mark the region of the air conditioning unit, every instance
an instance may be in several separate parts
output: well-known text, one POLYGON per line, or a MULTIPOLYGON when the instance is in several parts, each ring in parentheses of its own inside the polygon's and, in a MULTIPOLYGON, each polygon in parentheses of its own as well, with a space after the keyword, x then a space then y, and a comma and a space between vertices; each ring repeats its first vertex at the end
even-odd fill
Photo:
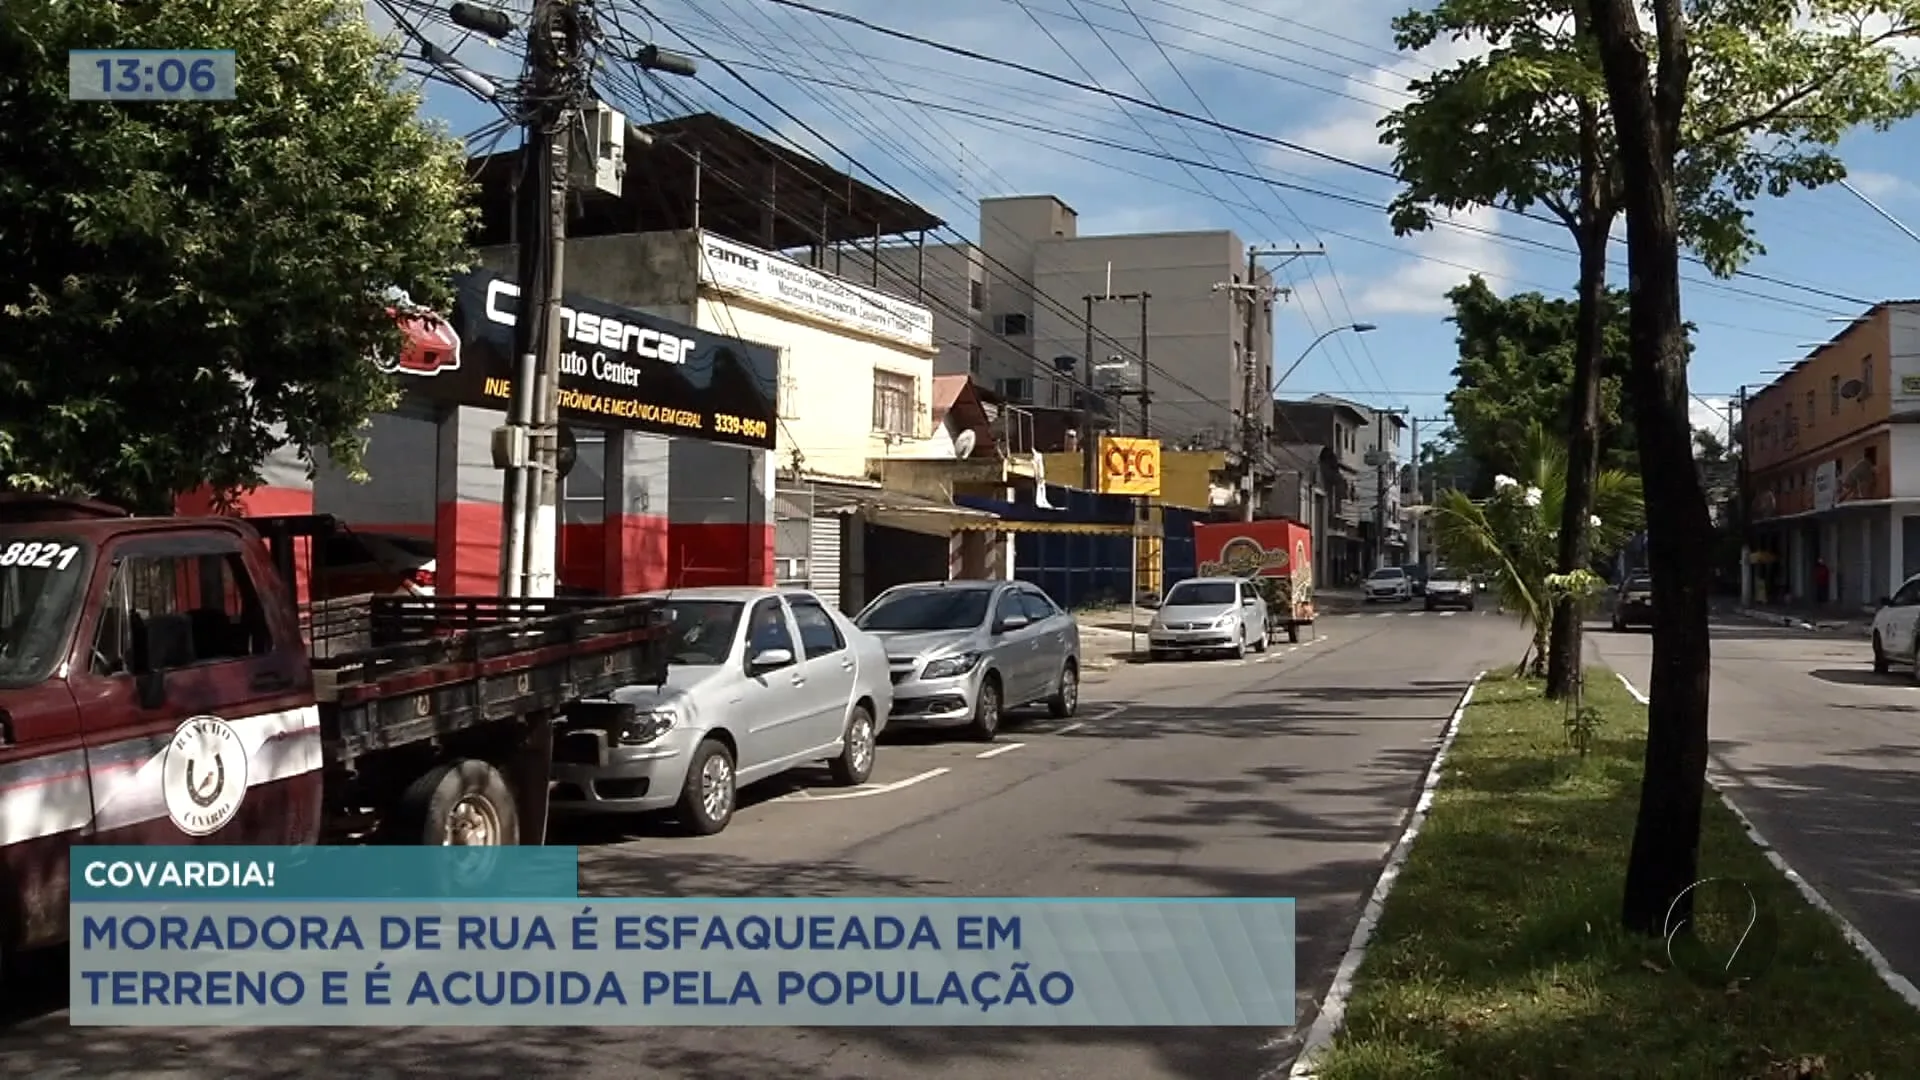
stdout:
POLYGON ((583 134, 573 140, 570 178, 573 188, 617 196, 621 194, 626 165, 627 122, 625 115, 601 102, 594 102, 582 111, 583 134))

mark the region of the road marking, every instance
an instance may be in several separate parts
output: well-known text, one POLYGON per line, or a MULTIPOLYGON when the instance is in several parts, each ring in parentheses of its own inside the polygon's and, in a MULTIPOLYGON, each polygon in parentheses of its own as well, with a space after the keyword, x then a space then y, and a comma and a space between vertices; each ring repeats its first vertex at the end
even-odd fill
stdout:
POLYGON ((976 759, 989 759, 1025 747, 1025 743, 1015 742, 994 747, 976 754, 976 759))
POLYGON ((794 801, 837 801, 875 796, 894 792, 946 774, 952 770, 943 767, 934 769, 891 783, 875 785, 866 785, 825 795, 816 795, 807 790, 793 792, 777 797, 769 802, 794 801))
POLYGON ((1455 611, 1450 610, 1448 611, 1440 612, 1437 614, 1441 617, 1450 617, 1459 613, 1455 611))
POLYGON ((1063 735, 1079 730, 1087 726, 1085 722, 1074 722, 1058 729, 1046 733, 1048 734, 1063 735))
POLYGON ((1393 612, 1380 612, 1375 614, 1375 618, 1389 618, 1393 616, 1393 612))

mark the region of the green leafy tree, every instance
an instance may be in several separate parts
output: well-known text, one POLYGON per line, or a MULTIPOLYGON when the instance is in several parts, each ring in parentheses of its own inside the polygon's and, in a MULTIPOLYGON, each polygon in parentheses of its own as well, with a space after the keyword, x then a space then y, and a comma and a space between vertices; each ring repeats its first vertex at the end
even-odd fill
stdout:
POLYGON ((1711 660, 1708 620, 1713 545, 1707 500, 1694 458, 1679 264, 1684 247, 1693 248, 1716 272, 1728 273, 1761 249, 1744 204, 1763 193, 1776 195, 1837 180, 1846 173, 1833 148, 1844 134, 1863 125, 1881 129, 1920 110, 1920 75, 1898 46, 1920 31, 1920 3, 1865 0, 1750 0, 1732 5, 1711 0, 1649 0, 1654 29, 1643 29, 1635 0, 1586 0, 1607 89, 1629 236, 1629 271, 1634 282, 1628 379, 1650 509, 1648 561, 1654 584, 1655 621, 1645 771, 1622 903, 1623 922, 1630 930, 1663 935, 1673 902, 1697 879, 1701 807, 1704 798, 1711 660))
MULTIPOLYGON (((1521 672, 1544 675, 1550 656, 1549 631, 1561 590, 1552 588, 1557 573, 1559 535, 1566 498, 1569 461, 1564 442, 1537 422, 1528 430, 1521 456, 1525 464, 1515 475, 1496 475, 1490 496, 1476 500, 1460 490, 1442 491, 1429 512, 1436 549, 1445 563, 1457 570, 1486 575, 1493 581, 1503 606, 1519 613, 1531 631, 1530 645, 1519 666, 1521 672)), ((1644 521, 1640 478, 1622 469, 1604 469, 1594 476, 1591 513, 1586 525, 1597 555, 1618 552, 1644 521)), ((1568 596, 1578 609, 1581 598, 1568 596)))
MULTIPOLYGON (((1462 451, 1473 458, 1485 480, 1473 494, 1485 494, 1492 475, 1515 472, 1524 466, 1527 434, 1535 424, 1558 425, 1575 378, 1574 352, 1578 307, 1575 302, 1530 291, 1501 298, 1477 275, 1448 293, 1457 332, 1456 388, 1447 395, 1455 435, 1462 451)), ((1609 290, 1603 338, 1598 438, 1602 463, 1608 467, 1635 468, 1634 437, 1621 395, 1621 381, 1628 359, 1626 295, 1609 290)))
POLYGON ((149 510, 169 510, 174 494, 208 484, 225 493, 256 486, 267 454, 284 443, 325 450, 348 469, 359 465, 363 421, 395 400, 395 383, 368 358, 396 350, 400 337, 381 294, 396 287, 422 303, 442 304, 465 257, 464 163, 459 143, 419 122, 417 95, 403 91, 390 50, 367 28, 359 3, 345 0, 158 0, 141 4, 21 1, 0 10, 0 301, 0 488, 97 493, 149 510), (238 92, 233 102, 127 105, 69 101, 67 50, 140 47, 236 49, 238 92))

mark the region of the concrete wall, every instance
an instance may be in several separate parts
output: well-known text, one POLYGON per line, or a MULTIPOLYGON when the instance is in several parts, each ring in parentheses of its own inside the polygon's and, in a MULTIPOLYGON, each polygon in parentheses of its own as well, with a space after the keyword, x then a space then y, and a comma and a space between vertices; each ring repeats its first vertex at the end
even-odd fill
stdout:
POLYGON ((867 250, 849 248, 838 251, 829 259, 834 272, 851 280, 922 304, 932 310, 934 340, 938 350, 933 360, 935 375, 974 374, 973 346, 984 343, 985 335, 975 327, 984 314, 986 283, 984 260, 978 248, 952 244, 927 244, 923 250, 913 245, 882 245, 877 276, 873 271, 873 255, 867 250))
MULTIPOLYGON (((1034 284, 1066 310, 1042 304, 1034 312, 1035 352, 1039 357, 1080 356, 1086 351, 1084 297, 1089 294, 1148 292, 1148 358, 1155 370, 1149 374, 1153 435, 1171 441, 1199 436, 1221 441, 1237 434, 1236 412, 1244 406, 1246 381, 1237 358, 1245 337, 1246 308, 1232 291, 1212 289, 1215 284, 1234 282, 1243 274, 1244 247, 1230 231, 1052 239, 1036 244, 1034 284)), ((1140 310, 1137 303, 1108 301, 1094 304, 1094 356, 1097 364, 1116 354, 1133 361, 1140 352, 1140 310)), ((1256 388, 1271 381, 1271 342, 1259 328, 1269 320, 1256 316, 1256 388)), ((1072 381, 1056 378, 1040 404, 1072 405, 1072 381)), ((1137 367, 1118 373, 1138 381, 1137 367)), ((1268 397, 1256 389, 1256 402, 1268 397)))
POLYGON ((869 459, 886 457, 892 447, 910 448, 931 437, 932 357, 897 345, 807 324, 745 302, 713 298, 700 301, 697 323, 701 328, 780 348, 782 372, 778 458, 780 467, 795 468, 797 450, 801 469, 818 475, 860 478, 867 476, 869 459), (912 381, 912 430, 892 442, 875 424, 876 373, 890 373, 912 381))

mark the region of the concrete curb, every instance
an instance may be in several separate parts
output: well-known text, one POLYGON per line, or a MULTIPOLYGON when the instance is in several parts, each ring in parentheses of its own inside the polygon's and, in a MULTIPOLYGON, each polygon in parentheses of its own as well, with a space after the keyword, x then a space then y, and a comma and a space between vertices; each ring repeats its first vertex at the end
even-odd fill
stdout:
MULTIPOLYGON (((1894 970, 1881 952, 1828 901, 1814 885, 1793 869, 1732 799, 1724 786, 1709 773, 1706 780, 1738 820, 1749 838, 1761 851, 1769 863, 1792 883, 1808 903, 1831 920, 1854 949, 1861 954, 1881 980, 1912 1008, 1920 1011, 1920 990, 1913 982, 1894 970)), ((1650 700, 1622 674, 1615 674, 1632 697, 1644 707, 1650 700)))
POLYGON ((1315 1080, 1314 1059, 1329 1046, 1343 1023, 1346 1005, 1352 993, 1353 980, 1365 956, 1387 900, 1416 839, 1429 814, 1451 748, 1457 736, 1467 708, 1486 672, 1482 671, 1475 675, 1461 696, 1445 728, 1404 831, 1388 857, 1312 1025, 1308 1029, 1301 1051, 1286 1074, 1287 1080, 1315 1080))
POLYGON ((1871 620, 1850 619, 1809 621, 1796 615, 1751 608, 1739 608, 1734 611, 1739 617, 1766 624, 1806 630, 1829 631, 1845 631, 1865 636, 1871 633, 1871 620))

